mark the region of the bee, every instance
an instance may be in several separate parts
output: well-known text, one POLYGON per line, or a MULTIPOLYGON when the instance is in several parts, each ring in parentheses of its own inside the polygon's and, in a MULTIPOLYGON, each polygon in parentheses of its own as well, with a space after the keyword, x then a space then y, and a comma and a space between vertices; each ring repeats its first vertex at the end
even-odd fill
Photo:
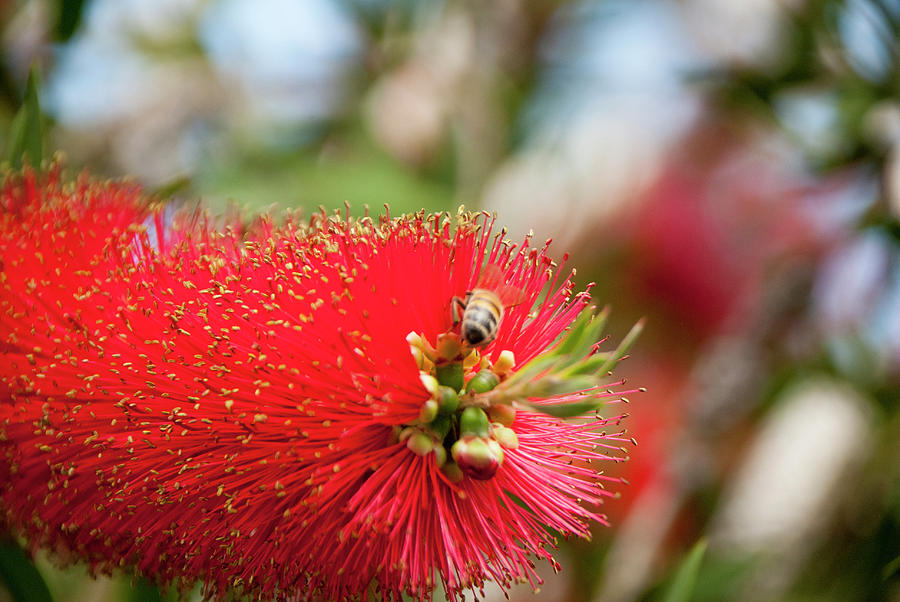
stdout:
POLYGON ((490 264, 480 278, 479 286, 467 292, 465 298, 453 297, 451 301, 451 309, 454 327, 461 323, 460 336, 465 343, 472 347, 482 347, 491 343, 497 336, 504 313, 504 309, 518 304, 522 301, 522 291, 504 283, 504 277, 500 269, 490 264))
POLYGON ((466 293, 465 300, 454 296, 452 300, 452 306, 454 325, 458 324, 461 318, 461 338, 472 347, 486 346, 495 339, 504 313, 504 308, 499 296, 492 290, 477 288, 466 293))

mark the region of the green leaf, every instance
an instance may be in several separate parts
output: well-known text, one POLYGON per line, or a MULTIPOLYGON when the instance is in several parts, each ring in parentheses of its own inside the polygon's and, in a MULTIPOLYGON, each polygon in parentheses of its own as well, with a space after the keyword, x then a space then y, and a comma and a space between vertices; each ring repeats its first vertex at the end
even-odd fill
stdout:
MULTIPOLYGON (((598 369, 605 365, 612 353, 598 353, 594 355, 586 358, 581 361, 569 367, 560 374, 560 378, 568 378, 573 376, 586 375, 592 375, 598 373, 598 369)), ((605 372, 598 374, 602 377, 605 372)))
POLYGON ((560 362, 560 358, 552 353, 547 353, 536 357, 527 363, 508 380, 501 384, 495 391, 514 390, 521 383, 526 383, 545 372, 550 371, 560 362))
POLYGON ((539 397, 544 398, 568 395, 588 389, 594 388, 597 384, 595 379, 591 377, 580 376, 565 378, 558 375, 552 375, 533 382, 526 387, 524 393, 526 397, 539 397))
POLYGON ((635 324, 613 353, 608 355, 607 359, 597 371, 602 375, 614 368, 616 363, 623 357, 624 357, 640 335, 644 326, 644 320, 642 319, 635 324))
POLYGON ((81 21, 85 0, 58 0, 59 10, 59 19, 57 25, 57 40, 60 42, 65 42, 71 37, 78 27, 81 21))
POLYGON ((130 602, 162 602, 164 598, 156 584, 143 577, 137 577, 134 582, 127 597, 130 602))
POLYGON ((531 402, 523 401, 517 402, 533 411, 543 413, 558 418, 570 418, 583 415, 593 411, 604 405, 602 401, 595 399, 590 399, 583 402, 574 402, 562 404, 536 404, 531 402))
POLYGON ((22 549, 14 540, 3 537, 0 541, 0 578, 15 602, 52 602, 52 596, 42 576, 22 549))
POLYGON ((886 581, 892 577, 896 573, 900 570, 900 556, 897 556, 884 567, 882 571, 882 578, 886 581))
POLYGON ((688 602, 693 595, 698 573, 707 547, 707 543, 705 539, 701 539, 693 547, 687 557, 682 563, 662 599, 665 602, 688 602))
POLYGON ((13 168, 20 168, 26 161, 35 167, 40 167, 43 156, 43 135, 42 118, 38 96, 39 78, 37 67, 32 67, 28 76, 23 104, 12 121, 6 157, 13 168))
POLYGON ((549 352, 558 355, 565 355, 571 353, 578 345, 578 343, 592 318, 592 312, 585 308, 578 316, 575 321, 558 346, 549 352))
POLYGON ((571 360, 564 365, 574 364, 588 354, 592 346, 599 341, 608 319, 609 313, 609 307, 605 307, 599 314, 593 315, 592 311, 587 309, 583 311, 574 324, 572 329, 557 349, 552 351, 560 355, 568 355, 571 360))

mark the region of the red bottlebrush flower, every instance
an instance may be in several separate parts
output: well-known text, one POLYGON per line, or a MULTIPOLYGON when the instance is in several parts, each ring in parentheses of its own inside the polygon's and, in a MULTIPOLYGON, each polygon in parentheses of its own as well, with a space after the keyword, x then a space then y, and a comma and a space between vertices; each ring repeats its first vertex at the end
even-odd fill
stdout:
POLYGON ((261 223, 251 235, 214 231, 200 219, 164 230, 162 216, 128 187, 83 182, 68 190, 51 178, 27 174, 7 180, 0 206, 0 508, 6 521, 33 542, 88 561, 98 571, 128 565, 162 581, 189 585, 200 579, 214 596, 234 587, 259 596, 343 599, 370 594, 397 600, 404 593, 425 599, 440 582, 451 597, 491 579, 504 586, 521 579, 537 583, 533 559, 553 561, 554 533, 587 537, 592 521, 606 522, 596 507, 606 495, 602 464, 618 460, 624 433, 607 433, 622 417, 562 420, 616 400, 605 376, 625 351, 598 353, 599 320, 589 320, 587 292, 573 296, 570 277, 559 283, 545 250, 505 243, 484 215, 416 215, 377 221, 317 215, 309 225, 261 223), (470 299, 462 317, 453 314, 454 298, 463 299, 492 272, 518 296, 500 318, 470 299), (478 320, 497 334, 489 345, 477 347, 459 339, 460 320, 478 320))

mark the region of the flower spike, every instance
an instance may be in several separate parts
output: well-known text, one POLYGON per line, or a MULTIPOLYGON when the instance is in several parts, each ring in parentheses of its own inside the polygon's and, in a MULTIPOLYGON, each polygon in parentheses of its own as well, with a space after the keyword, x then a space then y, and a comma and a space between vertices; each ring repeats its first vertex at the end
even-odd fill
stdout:
POLYGON ((611 354, 597 351, 605 314, 592 319, 587 292, 573 294, 572 276, 561 276, 544 248, 510 244, 493 235, 494 217, 466 212, 376 218, 320 213, 307 222, 261 220, 249 228, 235 224, 221 231, 199 213, 173 214, 147 202, 133 186, 82 179, 67 187, 54 172, 11 174, 0 193, 0 518, 30 542, 88 562, 99 572, 129 565, 146 576, 187 587, 199 580, 212 598, 225 598, 231 590, 275 600, 304 596, 347 601, 369 594, 386 600, 429 599, 438 582, 452 600, 490 580, 505 588, 522 580, 538 586, 535 559, 553 561, 554 533, 589 538, 592 523, 606 521, 598 506, 610 493, 601 465, 621 461, 621 415, 568 422, 560 417, 592 412, 628 392, 610 393, 607 373, 624 356, 637 331, 611 354), (491 343, 462 344, 450 304, 476 287, 487 264, 520 292, 521 302, 504 308, 491 343))

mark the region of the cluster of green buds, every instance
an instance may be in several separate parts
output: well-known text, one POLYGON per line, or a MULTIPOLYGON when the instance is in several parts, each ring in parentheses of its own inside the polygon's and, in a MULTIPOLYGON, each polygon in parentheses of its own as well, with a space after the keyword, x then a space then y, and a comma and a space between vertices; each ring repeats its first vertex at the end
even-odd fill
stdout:
POLYGON ((455 333, 441 335, 433 347, 417 334, 411 332, 407 338, 413 355, 419 366, 422 383, 432 396, 422 406, 417 424, 404 427, 399 434, 400 441, 405 441, 410 450, 421 456, 434 452, 436 463, 451 481, 458 482, 467 475, 478 480, 491 479, 502 464, 504 455, 503 449, 515 449, 518 445, 517 435, 511 427, 515 419, 515 411, 511 404, 493 407, 482 407, 475 400, 494 389, 509 373, 515 362, 512 352, 504 351, 494 365, 477 350, 463 345, 455 333))
POLYGON ((413 452, 421 456, 434 453, 437 464, 452 482, 458 482, 466 476, 480 480, 491 479, 503 464, 505 450, 517 449, 519 442, 515 431, 516 407, 561 418, 574 417, 598 410, 613 393, 606 384, 613 368, 626 354, 642 329, 642 322, 638 323, 613 352, 599 352, 597 347, 608 316, 605 310, 596 316, 590 311, 583 312, 558 344, 513 371, 515 359, 511 351, 503 351, 493 363, 476 348, 463 344, 457 334, 450 332, 438 336, 434 346, 414 332, 407 336, 411 352, 419 367, 421 380, 431 397, 424 403, 417 421, 399 430, 398 437, 413 452))

